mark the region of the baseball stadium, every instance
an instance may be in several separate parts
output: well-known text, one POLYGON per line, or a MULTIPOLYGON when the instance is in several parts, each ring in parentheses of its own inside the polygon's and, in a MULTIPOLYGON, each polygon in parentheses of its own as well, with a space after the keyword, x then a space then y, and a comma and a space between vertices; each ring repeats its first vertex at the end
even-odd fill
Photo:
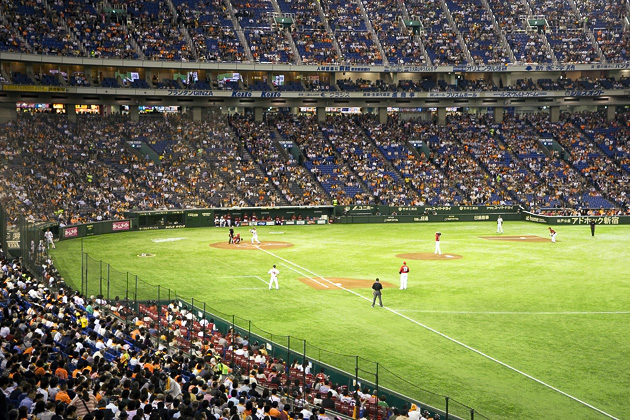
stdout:
POLYGON ((277 420, 630 419, 630 336, 627 326, 630 315, 630 2, 585 0, 255 0, 0 0, 0 420, 277 420))

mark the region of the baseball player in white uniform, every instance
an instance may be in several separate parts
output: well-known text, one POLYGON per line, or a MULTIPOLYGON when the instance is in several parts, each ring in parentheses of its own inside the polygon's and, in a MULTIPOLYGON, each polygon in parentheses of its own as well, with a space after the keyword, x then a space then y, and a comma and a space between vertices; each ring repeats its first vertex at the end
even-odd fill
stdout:
POLYGON ((53 240, 53 233, 52 233, 49 228, 44 234, 44 238, 45 238, 48 249, 52 246, 53 249, 57 248, 56 247, 53 240))
POLYGON ((399 270, 400 278, 400 290, 403 290, 407 289, 407 282, 408 278, 409 268, 404 261, 402 266, 401 266, 399 270))
POLYGON ((251 243, 254 244, 254 242, 255 242, 260 245, 261 242, 258 239, 258 235, 257 231, 255 227, 254 226, 251 230, 250 228, 250 232, 252 235, 251 243))
POLYGON ((270 274, 269 289, 270 290, 272 289, 272 285, 275 283, 275 287, 277 291, 279 289, 277 276, 279 275, 279 271, 276 267, 276 265, 272 265, 274 266, 268 271, 268 274, 270 274))
POLYGON ((502 234, 503 232, 502 223, 503 225, 503 220, 500 214, 497 219, 497 233, 498 233, 502 234))

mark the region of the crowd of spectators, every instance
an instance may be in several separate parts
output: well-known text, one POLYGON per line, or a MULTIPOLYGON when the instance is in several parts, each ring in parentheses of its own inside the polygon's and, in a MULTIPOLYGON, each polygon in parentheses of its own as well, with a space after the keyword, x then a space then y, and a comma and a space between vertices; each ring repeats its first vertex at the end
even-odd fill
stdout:
MULTIPOLYGON (((601 152, 587 137, 580 126, 572 123, 570 114, 563 113, 559 122, 553 123, 543 120, 538 122, 537 127, 541 134, 550 133, 556 141, 558 141, 568 155, 567 159, 589 182, 592 186, 591 197, 600 197, 604 201, 609 201, 608 207, 619 207, 626 208, 630 200, 626 197, 628 185, 628 173, 622 173, 622 169, 601 152)), ((576 116, 578 122, 581 122, 580 116, 576 116)))
POLYGON ((415 16, 421 19, 423 30, 421 37, 426 51, 433 65, 458 65, 467 63, 464 51, 459 41, 457 31, 449 22, 446 14, 443 10, 440 1, 434 0, 426 1, 416 0, 412 0, 406 3, 407 10, 410 16, 415 16))
POLYGON ((178 23, 186 26, 200 61, 227 62, 237 62, 246 60, 246 56, 242 45, 236 33, 229 13, 222 0, 179 0, 174 2, 177 11, 178 23))
POLYGON ((359 181, 346 162, 335 152, 334 148, 324 137, 322 133, 322 126, 311 116, 277 118, 275 122, 278 131, 287 139, 296 143, 305 158, 304 165, 314 176, 333 201, 342 205, 375 203, 375 199, 359 181))
MULTIPOLYGON (((531 12, 546 19, 549 24, 541 34, 524 33, 519 18, 528 14, 528 8, 523 2, 507 5, 493 0, 488 11, 481 2, 469 0, 453 0, 446 3, 455 24, 453 28, 440 4, 412 1, 406 5, 406 12, 421 19, 424 30, 420 38, 429 57, 424 56, 417 37, 401 25, 402 8, 394 1, 367 2, 361 7, 357 1, 321 1, 322 8, 333 33, 327 33, 318 8, 311 2, 278 2, 282 11, 294 16, 293 37, 304 63, 334 63, 338 62, 380 64, 382 60, 377 41, 391 63, 423 64, 429 58, 437 64, 454 65, 465 63, 465 49, 469 50, 476 64, 509 63, 509 56, 493 25, 491 12, 499 27, 505 34, 518 62, 550 62, 550 53, 541 37, 546 36, 558 60, 564 63, 582 63, 599 62, 601 57, 588 32, 592 32, 605 60, 616 62, 627 61, 629 39, 624 27, 624 5, 610 2, 603 5, 587 0, 575 2, 575 10, 565 0, 539 0, 531 2, 531 12), (336 57, 335 39, 344 57, 336 57), (366 23, 366 18, 377 35, 375 40, 366 23), (460 46, 459 31, 468 47, 460 46)), ((35 1, 22 0, 18 3, 2 1, 2 11, 11 24, 5 24, 0 32, 0 48, 9 51, 30 51, 41 54, 126 58, 139 58, 130 40, 134 39, 147 59, 166 60, 241 61, 246 59, 227 9, 220 0, 177 0, 174 14, 166 2, 140 2, 133 0, 114 0, 111 5, 119 12, 119 16, 112 15, 101 6, 64 0, 50 1, 50 9, 35 1), (186 37, 186 30, 193 41, 190 45, 186 37), (28 44, 22 43, 18 35, 22 35, 28 44), (119 19, 122 12, 127 22, 119 19)), ((234 0, 235 18, 246 31, 249 47, 257 56, 256 61, 277 62, 295 62, 284 32, 279 36, 272 22, 273 6, 267 1, 244 3, 234 0)))
POLYGON ((582 30, 577 29, 570 31, 566 30, 547 34, 547 37, 551 46, 557 57, 559 62, 566 63, 587 63, 600 62, 600 57, 597 50, 586 33, 582 30))
POLYGON ((456 24, 458 29, 462 34, 473 60, 474 64, 506 64, 511 61, 505 47, 501 42, 497 42, 500 38, 498 33, 494 28, 493 23, 487 10, 482 2, 478 0, 449 0, 447 3, 453 19, 456 24))
POLYGON ((333 40, 334 36, 327 31, 326 27, 321 18, 319 9, 314 2, 307 0, 288 1, 286 0, 277 0, 281 12, 292 17, 294 23, 291 29, 291 35, 295 44, 303 64, 332 63, 340 63, 336 50, 333 45, 333 40))
POLYGON ((373 28, 377 35, 387 59, 392 64, 426 64, 426 59, 420 46, 419 37, 414 35, 411 29, 406 28, 402 21, 403 16, 402 11, 395 0, 384 0, 380 1, 363 1, 364 8, 368 17, 372 23, 373 28))
POLYGON ((366 131, 384 156, 397 170, 401 181, 397 188, 409 205, 421 206, 428 205, 454 205, 461 201, 461 193, 457 188, 456 183, 448 180, 427 154, 414 151, 412 146, 407 139, 413 141, 420 140, 423 136, 426 126, 407 122, 401 123, 396 116, 391 116, 386 124, 380 124, 373 118, 362 118, 360 124, 366 131))
POLYGON ((186 115, 154 118, 146 117, 133 124, 126 116, 82 117, 74 124, 64 116, 21 114, 18 119, 6 124, 0 135, 2 174, 1 197, 13 221, 19 214, 29 219, 55 221, 65 225, 120 218, 130 209, 154 209, 249 206, 380 203, 384 204, 449 203, 482 204, 519 203, 528 207, 560 205, 570 207, 627 209, 629 202, 626 194, 630 160, 627 113, 610 122, 601 114, 564 115, 559 123, 550 123, 548 115, 507 116, 501 124, 493 124, 488 117, 453 115, 445 126, 423 121, 403 121, 391 116, 386 124, 378 124, 374 116, 331 116, 319 124, 313 117, 289 115, 268 117, 265 124, 254 124, 250 116, 225 118, 218 114, 205 115, 202 122, 194 122, 186 115), (145 155, 129 145, 152 147, 159 159, 145 155), (413 150, 409 140, 421 140, 429 149, 413 150), (542 146, 541 138, 556 142, 558 147, 542 146), (290 145, 286 151, 277 140, 290 145))
POLYGON ((630 37, 627 30, 625 30, 625 20, 628 14, 627 4, 621 2, 611 1, 597 2, 590 0, 577 0, 574 3, 582 19, 584 19, 588 28, 592 31, 605 59, 610 62, 622 62, 627 61, 630 56, 628 50, 630 43, 630 37))
POLYGON ((336 152, 350 167, 354 174, 358 176, 367 187, 371 194, 377 201, 397 205, 407 205, 412 203, 418 193, 408 194, 406 186, 401 180, 397 172, 385 158, 373 142, 365 134, 361 126, 352 119, 341 116, 337 117, 330 116, 322 126, 323 135, 336 152))
POLYGON ((352 64, 366 64, 377 65, 382 64, 382 57, 373 37, 366 24, 366 18, 362 12, 359 0, 324 0, 320 2, 325 16, 336 38, 343 57, 343 61, 352 64))
POLYGON ((390 64, 419 64, 456 65, 466 64, 467 50, 475 64, 497 64, 510 63, 510 48, 517 63, 571 63, 622 62, 628 60, 630 40, 624 21, 627 11, 624 3, 605 1, 531 0, 508 3, 492 0, 487 3, 477 0, 448 0, 444 9, 438 0, 425 1, 413 0, 402 5, 393 0, 366 2, 360 0, 278 1, 281 13, 294 19, 290 30, 275 25, 276 10, 269 0, 250 1, 230 0, 230 7, 221 0, 176 0, 172 2, 163 1, 112 0, 108 6, 69 0, 51 0, 46 5, 35 0, 3 1, 0 5, 5 21, 0 24, 0 50, 72 56, 139 58, 156 60, 238 62, 249 60, 244 48, 249 48, 256 62, 322 64, 326 63, 381 64, 385 58, 390 64), (415 34, 402 23, 405 15, 422 22, 420 34, 415 34), (523 16, 538 16, 547 23, 533 33, 523 16), (242 45, 236 27, 242 28, 247 45, 242 45), (289 41, 292 37, 300 57, 295 57, 289 41), (337 45, 343 56, 337 57, 337 45))
POLYGON ((7 24, 0 22, 0 51, 13 52, 29 52, 24 43, 22 43, 17 34, 13 29, 10 24, 7 24))
POLYGON ((559 159, 551 153, 546 154, 538 142, 540 134, 529 121, 532 117, 528 118, 508 115, 496 129, 496 134, 506 146, 507 150, 526 166, 530 173, 535 174, 540 181, 532 194, 525 194, 523 204, 528 207, 534 209, 571 206, 582 206, 581 198, 586 192, 585 183, 581 178, 578 172, 571 168, 569 164, 559 159))
POLYGON ((238 136, 240 141, 252 156, 261 166, 269 181, 278 189, 289 205, 313 205, 326 204, 330 201, 322 189, 308 173, 304 167, 298 164, 297 160, 280 149, 276 139, 272 120, 268 126, 253 122, 253 118, 236 115, 229 118, 229 122, 238 136))
POLYGON ((16 31, 8 37, 16 47, 21 48, 16 35, 20 34, 28 44, 31 51, 38 54, 50 55, 81 56, 82 52, 77 41, 67 32, 64 20, 55 13, 47 9, 41 2, 30 0, 4 1, 0 2, 0 9, 3 16, 16 31))

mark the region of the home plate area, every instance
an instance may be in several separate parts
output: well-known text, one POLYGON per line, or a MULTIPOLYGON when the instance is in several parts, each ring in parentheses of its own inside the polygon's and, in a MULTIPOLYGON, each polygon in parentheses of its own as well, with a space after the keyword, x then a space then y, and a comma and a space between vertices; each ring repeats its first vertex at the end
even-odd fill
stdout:
MULTIPOLYGON (((318 290, 339 290, 338 287, 342 287, 346 289, 351 289, 370 288, 374 282, 374 280, 345 278, 328 277, 324 280, 318 277, 319 278, 297 278, 302 282, 318 290)), ((380 281, 384 288, 393 288, 398 286, 386 281, 380 281)))
POLYGON ((229 244, 226 242, 222 242, 209 244, 210 247, 222 249, 239 250, 257 250, 261 248, 266 249, 277 249, 286 248, 294 246, 294 243, 275 241, 263 241, 260 245, 256 244, 252 245, 251 242, 242 242, 238 244, 229 244))

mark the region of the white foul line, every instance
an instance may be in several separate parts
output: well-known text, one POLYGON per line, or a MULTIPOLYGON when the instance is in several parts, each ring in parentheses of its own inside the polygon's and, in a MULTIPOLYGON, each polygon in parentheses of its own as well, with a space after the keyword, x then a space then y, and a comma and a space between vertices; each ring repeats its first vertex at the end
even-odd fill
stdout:
POLYGON ((588 315, 611 314, 630 314, 630 311, 568 311, 546 312, 530 312, 508 311, 448 311, 432 310, 410 309, 397 309, 393 311, 402 312, 427 313, 446 314, 468 314, 477 315, 475 314, 484 315, 488 314, 491 315, 495 314, 502 315, 588 315))
MULTIPOLYGON (((484 357, 532 380, 561 394, 614 420, 618 420, 618 418, 612 415, 553 386, 499 360, 487 354, 434 329, 407 316, 395 310, 385 306, 384 309, 436 334, 484 357)), ((346 288, 341 285, 334 283, 327 279, 311 271, 262 248, 257 247, 262 251, 277 258, 314 275, 318 278, 325 281, 334 286, 370 302, 370 299, 352 290, 346 288)))
MULTIPOLYGON (((259 280, 265 284, 268 284, 268 282, 267 282, 259 276, 255 275, 242 275, 238 276, 223 276, 218 278, 255 278, 259 280)), ((256 288, 241 288, 237 289, 234 290, 243 290, 258 289, 256 288)))
POLYGON ((306 277, 316 283, 326 288, 329 288, 329 286, 318 281, 314 279, 306 274, 295 269, 285 264, 281 263, 279 264, 281 265, 288 268, 293 271, 301 275, 306 277))

